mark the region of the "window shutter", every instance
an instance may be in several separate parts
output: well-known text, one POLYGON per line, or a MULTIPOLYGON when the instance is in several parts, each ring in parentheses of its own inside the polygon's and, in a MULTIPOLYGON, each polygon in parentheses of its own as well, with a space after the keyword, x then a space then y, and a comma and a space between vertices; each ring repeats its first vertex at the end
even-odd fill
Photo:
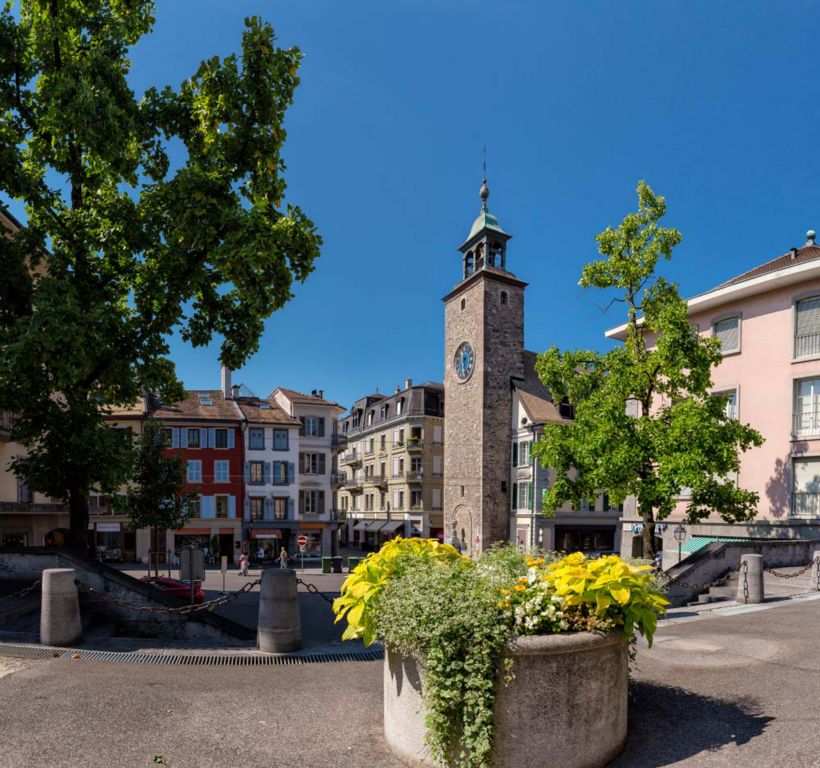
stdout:
POLYGON ((300 489, 299 494, 299 510, 300 514, 304 514, 305 504, 305 491, 300 489))
POLYGON ((287 466, 288 470, 286 479, 288 484, 292 484, 295 479, 295 462, 289 462, 287 466))
POLYGON ((318 467, 318 474, 326 474, 326 454, 320 452, 319 456, 318 467))
POLYGON ((300 451, 299 456, 299 473, 304 474, 306 470, 306 454, 300 451))
POLYGON ((215 496, 201 496, 201 514, 202 518, 215 518, 215 496))
POLYGON ((293 498, 288 498, 288 513, 287 513, 289 518, 292 519, 294 518, 294 508, 295 504, 293 498))
POLYGON ((318 437, 325 437, 325 426, 326 418, 321 416, 318 420, 318 437))
POLYGON ((250 480, 250 462, 246 461, 244 464, 244 482, 249 484, 250 480))
POLYGON ((441 506, 441 489, 435 488, 432 491, 432 503, 433 509, 439 509, 441 506))
POLYGON ((250 497, 245 496, 244 501, 244 519, 249 522, 250 519, 250 497))
POLYGON ((534 502, 533 483, 531 480, 528 484, 528 503, 527 505, 529 509, 534 509, 534 502))
POLYGON ((303 416, 299 416, 298 418, 300 423, 299 432, 300 437, 305 435, 305 417, 303 416))
POLYGON ((516 511, 518 504, 518 484, 513 482, 512 489, 512 509, 516 511))
POLYGON ((817 354, 820 350, 820 297, 812 297, 798 302, 796 309, 796 333, 794 354, 798 357, 817 354))
POLYGON ((325 513, 325 490, 318 490, 318 512, 320 515, 325 513))
POLYGON ((236 518, 236 496, 230 495, 228 498, 228 518, 236 518))
POLYGON ((714 326, 714 335, 721 343, 721 351, 725 353, 738 350, 740 341, 739 336, 740 317, 732 317, 717 322, 714 326))
POLYGON ((180 444, 180 430, 177 428, 172 428, 171 432, 172 436, 172 443, 171 448, 179 448, 180 444))
POLYGON ((512 446, 512 466, 517 468, 518 462, 518 443, 514 442, 512 446))
POLYGON ((433 443, 443 443, 442 436, 442 427, 439 425, 433 425, 433 443))
POLYGON ((227 433, 227 447, 232 450, 235 446, 235 432, 233 428, 228 428, 227 433))
POLYGON ((188 433, 187 427, 180 430, 180 447, 184 448, 188 448, 188 441, 187 437, 188 433))
POLYGON ((263 474, 262 476, 263 484, 267 484, 271 483, 271 472, 272 466, 271 462, 265 461, 263 464, 263 474))
POLYGON ((264 501, 264 516, 265 520, 270 520, 274 518, 273 511, 273 499, 270 497, 266 497, 264 501))
POLYGON ((216 431, 215 428, 208 428, 208 447, 212 448, 216 448, 216 442, 215 435, 216 431))

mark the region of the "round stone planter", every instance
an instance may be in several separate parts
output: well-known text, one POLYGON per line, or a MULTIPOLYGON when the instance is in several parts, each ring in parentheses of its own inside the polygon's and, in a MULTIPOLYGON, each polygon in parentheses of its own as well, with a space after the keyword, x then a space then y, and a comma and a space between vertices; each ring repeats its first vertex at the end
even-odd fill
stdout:
MULTIPOLYGON (((628 642, 620 632, 604 636, 588 633, 519 637, 510 646, 513 679, 508 685, 499 680, 495 709, 494 765, 498 768, 550 768, 597 768, 605 766, 619 754, 625 744, 627 724, 628 642)), ((423 674, 415 660, 392 653, 387 650, 384 663, 384 733, 389 747, 404 764, 414 768, 429 767, 442 768, 441 764, 433 761, 425 744, 424 708, 422 697, 423 674)))

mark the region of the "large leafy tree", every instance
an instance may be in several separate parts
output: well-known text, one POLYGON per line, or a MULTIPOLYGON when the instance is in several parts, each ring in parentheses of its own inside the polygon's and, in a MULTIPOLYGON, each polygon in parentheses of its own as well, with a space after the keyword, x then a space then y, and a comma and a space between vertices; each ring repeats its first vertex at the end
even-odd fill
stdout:
POLYGON ((198 497, 198 491, 185 491, 187 464, 179 453, 168 454, 168 446, 162 430, 162 426, 156 419, 149 419, 145 424, 137 442, 133 478, 126 495, 117 499, 128 515, 131 529, 150 528, 152 536, 151 549, 155 556, 155 569, 158 569, 157 539, 159 530, 174 530, 182 528, 193 512, 192 504, 198 497))
POLYGON ((739 454, 763 442, 759 433, 726 414, 726 398, 711 394, 711 371, 722 359, 718 340, 700 335, 690 324, 686 303, 680 296, 676 287, 654 273, 659 259, 668 259, 681 238, 679 231, 658 225, 666 210, 665 198, 656 195, 644 181, 637 186, 639 208, 627 216, 617 229, 608 228, 596 237, 601 257, 583 268, 580 285, 615 291, 613 303, 626 307, 625 342, 606 354, 587 350, 562 352, 553 347, 537 360, 537 373, 557 398, 567 398, 574 408, 574 421, 568 426, 548 425, 533 452, 544 465, 554 469, 557 477, 545 496, 547 510, 605 492, 617 503, 634 494, 643 524, 644 556, 654 556, 654 523, 667 517, 681 498, 686 497, 686 520, 694 523, 716 512, 729 523, 753 518, 759 496, 737 486, 734 477, 739 468, 739 454))
POLYGON ((8 4, 0 13, 0 196, 24 202, 28 220, 22 232, 0 238, 0 408, 17 413, 13 434, 29 451, 13 468, 32 488, 68 503, 74 545, 85 546, 89 491, 114 492, 128 476, 130 452, 103 422, 109 406, 133 403, 142 391, 152 391, 172 400, 182 395, 169 355, 168 336, 175 329, 192 345, 205 345, 215 333, 222 335, 221 361, 234 369, 256 350, 265 319, 290 299, 293 280, 304 280, 312 270, 321 242, 311 221, 296 207, 284 204, 283 121, 298 82, 299 50, 277 48, 272 27, 256 19, 247 19, 240 56, 208 59, 178 88, 150 89, 139 99, 128 86, 129 49, 153 27, 154 4, 148 0, 21 0, 17 14, 8 4))

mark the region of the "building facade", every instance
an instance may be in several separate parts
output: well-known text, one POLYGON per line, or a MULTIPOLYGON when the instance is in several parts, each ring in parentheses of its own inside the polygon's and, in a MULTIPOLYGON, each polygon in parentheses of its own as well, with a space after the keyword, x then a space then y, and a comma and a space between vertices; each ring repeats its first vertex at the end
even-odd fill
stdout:
POLYGON ((277 388, 268 399, 280 407, 284 413, 298 422, 298 460, 295 468, 298 488, 296 492, 296 536, 303 535, 307 540, 306 554, 327 556, 335 553, 338 540, 339 516, 334 503, 334 452, 337 418, 344 410, 339 404, 325 399, 323 391, 315 390, 309 395, 283 388, 277 388))
POLYGON ((443 385, 433 382, 416 385, 408 378, 403 389, 398 387, 393 395, 374 394, 358 399, 346 415, 340 418, 338 428, 342 450, 338 458, 337 503, 345 522, 343 541, 348 545, 368 550, 378 548, 384 541, 397 535, 443 539, 444 409, 443 385))
MULTIPOLYGON (((690 321, 703 334, 721 339, 723 359, 713 372, 713 392, 728 396, 727 413, 757 429, 765 439, 763 445, 742 455, 737 481, 740 486, 759 494, 758 513, 751 523, 728 525, 716 514, 696 525, 684 525, 687 535, 682 547, 684 555, 717 538, 820 538, 820 248, 815 243, 815 233, 810 230, 806 244, 688 300, 690 321)), ((661 534, 665 565, 677 563, 678 549, 672 530, 683 518, 688 498, 685 491, 661 534)), ((632 505, 622 518, 624 555, 639 547, 641 525, 632 505)), ((621 327, 608 331, 607 337, 623 340, 625 329, 621 327)))

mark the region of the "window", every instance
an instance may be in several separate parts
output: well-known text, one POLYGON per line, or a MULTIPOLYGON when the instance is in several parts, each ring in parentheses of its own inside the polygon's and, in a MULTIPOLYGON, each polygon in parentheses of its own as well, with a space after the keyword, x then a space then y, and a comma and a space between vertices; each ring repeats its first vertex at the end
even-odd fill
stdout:
POLYGON ((520 482, 514 485, 514 490, 517 486, 517 492, 514 491, 514 499, 518 498, 516 508, 521 509, 532 509, 533 496, 532 489, 532 482, 520 482))
POLYGON ((386 448, 386 434, 382 434, 380 437, 380 450, 385 452, 386 448))
POLYGON ((404 507, 404 491, 395 489, 393 493, 393 511, 403 511, 404 507))
POLYGON ((796 382, 796 389, 793 431, 795 436, 804 437, 820 434, 820 379, 816 378, 796 382))
POLYGON ((720 396, 727 398, 725 406, 725 413, 728 418, 733 419, 738 419, 737 390, 733 389, 714 393, 720 396))
POLYGON ((250 517, 251 521, 264 519, 264 504, 265 500, 264 497, 250 497, 250 517))
POLYGON ((201 518, 201 500, 198 498, 188 502, 187 508, 190 513, 191 518, 201 518))
POLYGON ((248 448, 251 450, 263 450, 265 447, 265 441, 264 428, 250 428, 248 431, 248 448))
POLYGON ((228 448, 228 429, 218 429, 220 428, 214 430, 215 434, 215 448, 228 448))
POLYGON ((303 514, 323 514, 324 510, 324 491, 320 490, 302 490, 300 493, 300 509, 303 514))
POLYGON ((414 489, 411 493, 411 497, 410 501, 411 505, 411 509, 415 510, 419 510, 423 507, 422 496, 422 492, 414 489))
POLYGON ((18 479, 18 501, 21 503, 33 503, 33 494, 31 490, 27 485, 22 479, 18 479))
POLYGON ((229 497, 224 495, 219 495, 215 497, 216 515, 217 518, 228 518, 229 497))
POLYGON ((229 461, 225 460, 220 460, 218 461, 214 461, 214 482, 221 483, 229 482, 229 461))
POLYGON ((507 292, 503 291, 501 291, 500 296, 500 304, 503 305, 507 305, 508 301, 508 297, 507 292))
POLYGON ((432 472, 434 477, 439 477, 443 476, 443 457, 439 456, 433 456, 432 461, 433 463, 432 468, 432 472))
POLYGON ((264 462, 258 461, 253 461, 249 463, 249 484, 264 484, 264 462))
POLYGON ((392 476, 395 478, 399 478, 404 476, 404 462, 403 458, 399 457, 394 457, 393 460, 392 476))
MULTIPOLYGON (((324 425, 325 419, 320 417, 311 416, 299 417, 302 424, 302 434, 305 436, 320 437, 324 436, 324 425)), ((358 426, 358 416, 354 416, 354 427, 358 426)))
POLYGON ((531 443, 527 441, 519 443, 518 458, 518 466, 526 466, 530 464, 530 454, 529 454, 531 443))
POLYGON ((187 480, 189 483, 200 482, 202 481, 201 466, 202 462, 199 460, 187 460, 187 480))
POLYGON ((372 426, 373 422, 374 416, 375 411, 371 409, 368 413, 367 418, 367 426, 372 426))
POLYGON ((187 429, 187 448, 201 448, 200 437, 200 429, 187 429))
POLYGON ((365 453, 370 454, 374 453, 375 447, 375 438, 371 437, 366 440, 365 445, 365 453))
POLYGON ((796 305, 794 352, 794 357, 820 356, 820 296, 799 300, 796 305))
POLYGON ((289 499, 285 497, 277 497, 273 499, 274 507, 274 518, 278 520, 283 520, 287 518, 288 514, 289 499))
POLYGON ((441 425, 433 425, 433 444, 443 444, 443 429, 441 425))
POLYGON ((432 491, 432 508, 435 510, 442 510, 442 490, 435 487, 432 491))
POLYGON ((740 318, 736 316, 724 319, 714 323, 713 330, 714 337, 721 342, 721 350, 722 354, 727 354, 740 351, 740 318))
POLYGON ((161 432, 163 440, 163 444, 167 447, 172 446, 172 429, 168 428, 162 428, 161 432))
POLYGON ((275 461, 273 464, 273 484, 280 485, 288 484, 290 477, 288 470, 288 463, 286 462, 275 461))
POLYGON ((792 515, 799 516, 816 517, 820 516, 820 457, 794 459, 792 463, 793 492, 792 515))
POLYGON ((323 453, 300 453, 300 470, 302 474, 309 474, 314 475, 321 474, 325 474, 326 470, 326 455, 323 453))
POLYGON ((404 412, 404 408, 405 398, 403 397, 397 401, 397 415, 402 415, 404 412))
POLYGON ((393 429, 393 447, 400 447, 404 445, 404 429, 393 429))
POLYGON ((289 437, 287 429, 273 429, 273 450, 280 451, 285 451, 289 450, 289 437))
POLYGON ((411 473, 422 474, 422 458, 418 456, 411 458, 411 473))

